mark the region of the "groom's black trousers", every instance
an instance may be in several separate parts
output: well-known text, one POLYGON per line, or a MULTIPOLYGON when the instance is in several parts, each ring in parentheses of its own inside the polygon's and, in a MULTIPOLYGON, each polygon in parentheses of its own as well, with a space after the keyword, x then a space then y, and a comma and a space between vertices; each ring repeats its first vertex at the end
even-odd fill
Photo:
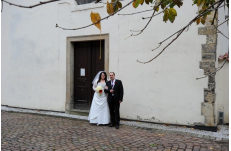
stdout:
POLYGON ((112 124, 118 124, 119 125, 120 120, 120 116, 119 112, 120 104, 118 100, 117 102, 114 98, 114 96, 112 96, 111 101, 109 104, 110 111, 111 121, 112 124))

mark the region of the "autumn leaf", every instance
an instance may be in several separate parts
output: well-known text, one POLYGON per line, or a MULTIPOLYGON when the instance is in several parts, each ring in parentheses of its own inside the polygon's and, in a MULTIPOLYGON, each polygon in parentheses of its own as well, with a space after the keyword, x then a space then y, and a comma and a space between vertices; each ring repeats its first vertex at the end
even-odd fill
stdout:
POLYGON ((150 1, 149 0, 145 0, 145 2, 148 6, 150 1))
POLYGON ((200 24, 200 20, 201 21, 199 17, 196 22, 197 22, 197 25, 200 24))
POLYGON ((203 0, 197 0, 197 6, 200 6, 202 1, 203 0))
POLYGON ((109 15, 113 13, 114 11, 113 9, 113 5, 107 1, 107 12, 109 15))
POLYGON ((140 4, 143 5, 144 1, 145 0, 140 0, 140 4))
POLYGON ((173 23, 175 19, 175 16, 177 16, 177 13, 175 9, 174 8, 170 8, 169 10, 169 14, 168 17, 171 23, 173 23))
POLYGON ((90 18, 91 16, 91 22, 92 20, 93 24, 95 24, 96 27, 100 30, 101 30, 101 22, 98 20, 101 20, 101 18, 99 14, 100 13, 97 13, 91 12, 90 18), (99 21, 99 22, 98 23, 98 21, 99 21), (97 22, 97 23, 96 24, 96 22, 97 22))
POLYGON ((182 0, 174 0, 174 3, 180 8, 183 4, 182 0))
POLYGON ((114 12, 118 10, 119 6, 118 8, 118 3, 117 2, 119 1, 115 2, 113 5, 113 8, 114 12))
POLYGON ((155 6, 154 5, 154 9, 156 10, 157 13, 159 11, 159 7, 155 6))
POLYGON ((165 9, 163 18, 163 22, 164 20, 166 23, 169 18, 169 13, 168 9, 169 8, 165 9))
POLYGON ((122 3, 120 2, 118 2, 118 7, 121 8, 122 8, 122 3))
POLYGON ((136 8, 139 6, 141 0, 135 0, 133 3, 133 7, 136 8))
POLYGON ((161 7, 163 10, 166 6, 166 4, 164 3, 163 4, 162 2, 161 7))
POLYGON ((169 14, 170 12, 173 16, 177 16, 177 13, 175 9, 174 8, 170 8, 169 10, 169 14))
POLYGON ((205 22, 205 19, 201 18, 201 22, 204 26, 205 22))

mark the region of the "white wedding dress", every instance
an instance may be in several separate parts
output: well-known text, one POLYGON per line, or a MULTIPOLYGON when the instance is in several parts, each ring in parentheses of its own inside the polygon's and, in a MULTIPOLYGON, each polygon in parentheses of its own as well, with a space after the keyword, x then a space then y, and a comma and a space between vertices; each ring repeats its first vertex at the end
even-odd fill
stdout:
MULTIPOLYGON (((109 124, 110 122, 110 115, 109 108, 107 100, 107 95, 104 91, 100 94, 96 92, 94 94, 94 95, 91 106, 89 114, 88 119, 90 123, 101 124, 109 124)), ((96 81, 95 81, 93 85, 93 90, 95 91, 96 87, 99 86, 100 86, 104 89, 106 85, 106 83, 102 84, 103 83, 98 83, 98 85, 96 81)))

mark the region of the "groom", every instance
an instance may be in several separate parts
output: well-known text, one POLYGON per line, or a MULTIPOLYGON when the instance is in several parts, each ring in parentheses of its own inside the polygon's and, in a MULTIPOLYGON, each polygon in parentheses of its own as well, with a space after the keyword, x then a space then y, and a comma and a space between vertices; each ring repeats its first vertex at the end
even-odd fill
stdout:
POLYGON ((104 90, 107 94, 108 92, 108 100, 110 111, 111 120, 111 124, 108 126, 111 127, 115 126, 116 129, 119 129, 120 116, 119 111, 121 101, 122 103, 123 97, 123 88, 122 81, 115 79, 115 74, 114 72, 110 72, 110 77, 111 81, 108 81, 106 84, 106 86, 109 88, 104 90))

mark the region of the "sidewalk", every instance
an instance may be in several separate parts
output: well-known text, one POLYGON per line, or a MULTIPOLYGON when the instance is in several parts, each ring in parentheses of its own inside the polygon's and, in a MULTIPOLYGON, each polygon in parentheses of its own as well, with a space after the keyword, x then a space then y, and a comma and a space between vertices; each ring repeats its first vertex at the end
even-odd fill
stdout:
POLYGON ((14 150, 12 151, 21 150, 67 150, 196 150, 228 150, 228 139, 220 140, 202 138, 198 135, 196 136, 174 131, 168 131, 159 129, 141 128, 122 124, 119 130, 105 126, 98 126, 90 124, 86 121, 73 118, 63 118, 63 117, 32 114, 4 111, 7 109, 2 107, 1 115, 2 119, 1 124, 2 124, 1 147, 2 150, 14 150))
MULTIPOLYGON (((194 129, 186 128, 182 126, 167 126, 160 124, 154 124, 141 122, 127 121, 121 121, 121 124, 131 126, 143 128, 151 128, 156 130, 160 132, 161 133, 165 132, 170 133, 175 133, 187 135, 192 136, 214 140, 228 140, 229 138, 229 127, 224 125, 218 126, 218 132, 214 132, 199 130, 194 129)), ((86 116, 75 115, 63 113, 47 111, 43 111, 33 110, 27 109, 15 108, 3 106, 2 105, 1 110, 8 111, 10 111, 26 113, 32 113, 46 115, 50 115, 54 116, 65 117, 83 120, 87 120, 88 117, 86 116)))

